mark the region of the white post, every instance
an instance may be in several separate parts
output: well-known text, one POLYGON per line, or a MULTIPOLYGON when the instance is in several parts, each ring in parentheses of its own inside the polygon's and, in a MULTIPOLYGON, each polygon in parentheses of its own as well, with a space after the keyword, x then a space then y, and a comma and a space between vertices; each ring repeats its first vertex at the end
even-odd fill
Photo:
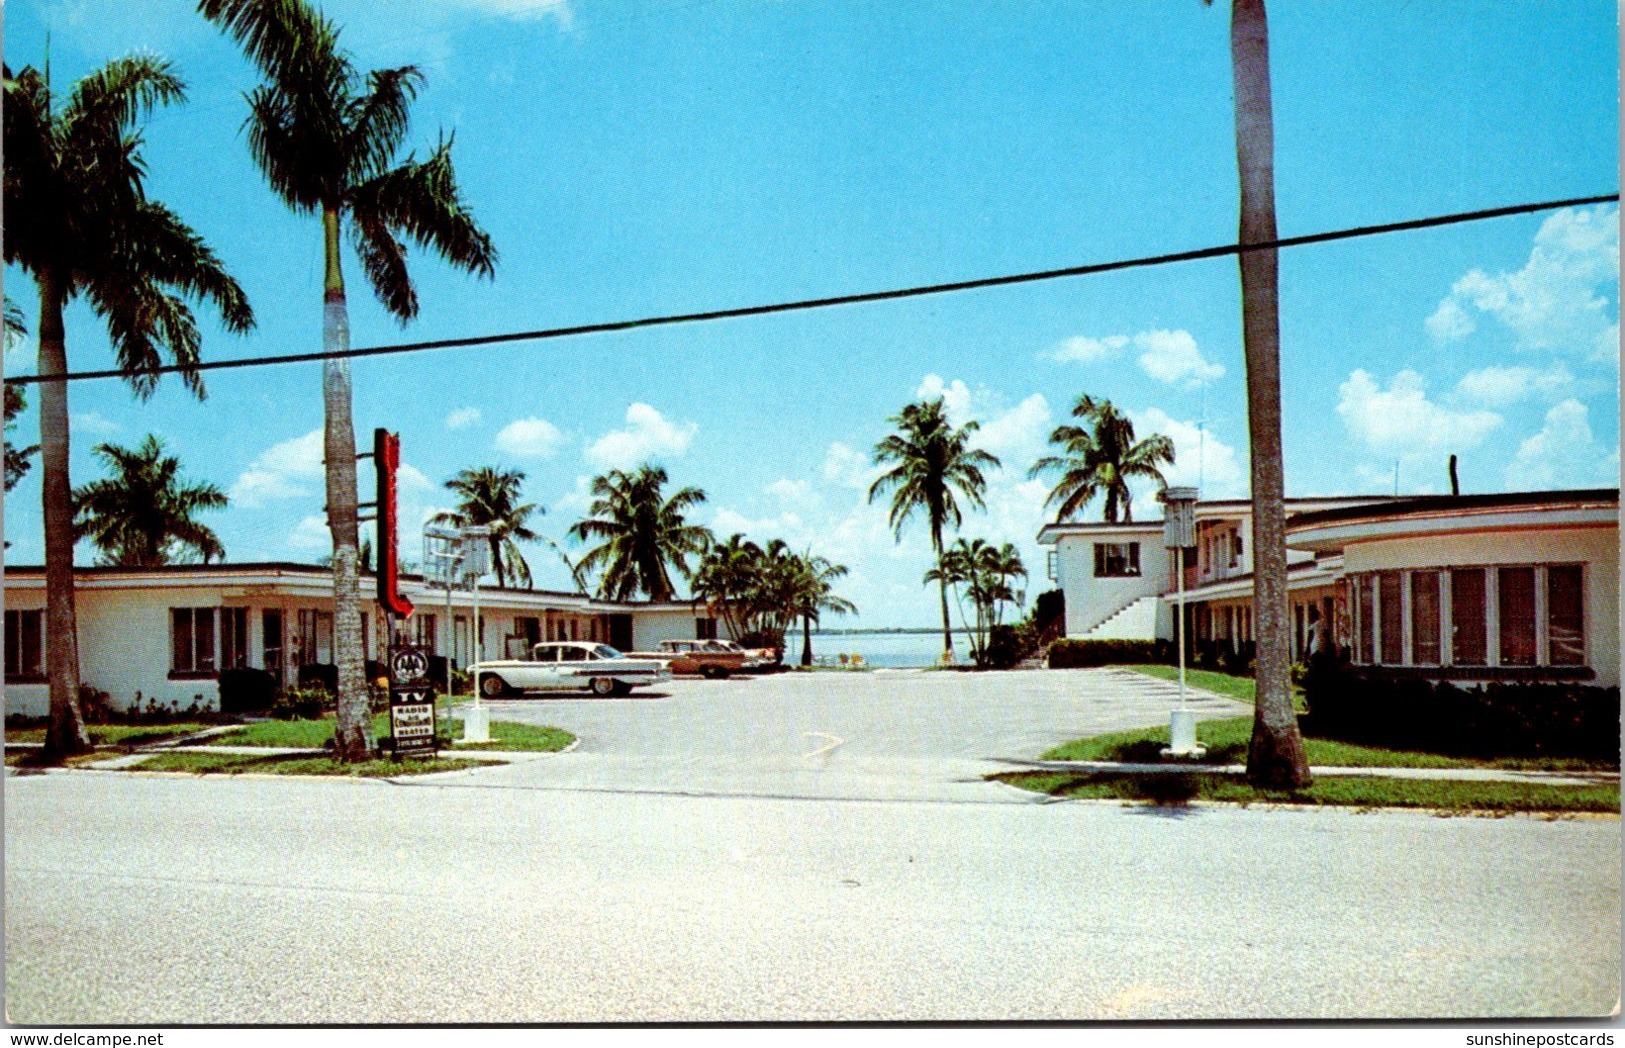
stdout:
MULTIPOLYGON (((465 712, 463 742, 490 742, 489 725, 489 710, 483 705, 479 679, 479 664, 483 658, 482 639, 483 632, 479 609, 479 578, 481 573, 477 570, 481 562, 477 557, 465 557, 465 562, 475 569, 470 571, 472 598, 472 642, 474 658, 471 668, 471 684, 473 691, 473 703, 471 708, 465 712)), ((483 529, 472 537, 474 542, 484 541, 483 529)), ((471 529, 465 529, 463 543, 469 541, 471 529)))
POLYGON ((1176 551, 1177 575, 1177 607, 1176 640, 1178 648, 1179 683, 1179 701, 1181 710, 1186 709, 1186 661, 1183 568, 1183 547, 1178 547, 1176 551))

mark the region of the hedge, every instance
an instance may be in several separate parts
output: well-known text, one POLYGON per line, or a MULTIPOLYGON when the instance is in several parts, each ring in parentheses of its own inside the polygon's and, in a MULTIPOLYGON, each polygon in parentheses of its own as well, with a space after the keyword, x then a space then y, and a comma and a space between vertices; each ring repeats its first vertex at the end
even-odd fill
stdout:
POLYGON ((1051 643, 1048 652, 1048 664, 1050 669, 1085 668, 1116 664, 1174 663, 1175 659, 1175 646, 1171 641, 1160 639, 1153 640, 1101 639, 1096 640, 1065 638, 1051 643))
POLYGON ((1415 679, 1396 679, 1377 670, 1357 668, 1327 660, 1312 666, 1303 679, 1308 712, 1300 722, 1306 735, 1365 745, 1476 758, 1517 757, 1572 758, 1618 762, 1620 757, 1620 689, 1565 683, 1491 683, 1481 688, 1415 679))

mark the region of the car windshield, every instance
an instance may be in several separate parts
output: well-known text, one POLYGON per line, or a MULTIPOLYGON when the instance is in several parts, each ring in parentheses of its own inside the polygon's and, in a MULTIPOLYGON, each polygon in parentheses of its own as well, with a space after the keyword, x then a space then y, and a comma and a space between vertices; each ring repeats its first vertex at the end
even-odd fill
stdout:
POLYGON ((593 650, 596 657, 600 659, 618 659, 623 657, 622 653, 616 649, 607 645, 598 645, 593 650))

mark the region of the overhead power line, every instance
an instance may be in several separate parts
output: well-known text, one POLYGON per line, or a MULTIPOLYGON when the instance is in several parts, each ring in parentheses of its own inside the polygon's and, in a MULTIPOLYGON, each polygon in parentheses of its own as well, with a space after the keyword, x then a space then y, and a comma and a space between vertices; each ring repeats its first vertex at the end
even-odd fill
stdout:
MULTIPOLYGON (((1619 201, 1617 193, 1516 205, 1281 238, 1267 242, 1225 244, 1191 250, 1054 269, 944 283, 758 305, 496 334, 355 348, 338 352, 324 351, 205 361, 192 366, 168 365, 141 372, 154 375, 186 371, 198 372, 318 361, 333 358, 358 358, 583 336, 880 302, 1030 283, 1308 245, 1471 222, 1562 208, 1619 201)), ((76 381, 125 377, 120 369, 70 372, 49 381, 76 381)), ((5 384, 22 385, 47 381, 37 374, 8 377, 5 384)))

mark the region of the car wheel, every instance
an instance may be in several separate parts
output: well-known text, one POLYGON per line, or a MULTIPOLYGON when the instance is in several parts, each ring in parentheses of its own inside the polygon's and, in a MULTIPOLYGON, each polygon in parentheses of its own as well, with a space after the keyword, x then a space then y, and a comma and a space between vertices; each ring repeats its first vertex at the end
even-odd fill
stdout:
POLYGON ((620 681, 615 681, 614 686, 611 692, 611 696, 622 697, 630 694, 633 688, 630 684, 620 681))
POLYGON ((706 665, 701 668, 701 676, 707 679, 719 679, 727 675, 723 668, 713 665, 706 665))
POLYGON ((591 692, 597 697, 610 697, 616 693, 619 682, 611 678, 593 678, 590 683, 591 692))
POLYGON ((499 698, 509 693, 509 687, 506 681, 498 675, 492 674, 483 674, 481 681, 481 692, 487 698, 499 698))

